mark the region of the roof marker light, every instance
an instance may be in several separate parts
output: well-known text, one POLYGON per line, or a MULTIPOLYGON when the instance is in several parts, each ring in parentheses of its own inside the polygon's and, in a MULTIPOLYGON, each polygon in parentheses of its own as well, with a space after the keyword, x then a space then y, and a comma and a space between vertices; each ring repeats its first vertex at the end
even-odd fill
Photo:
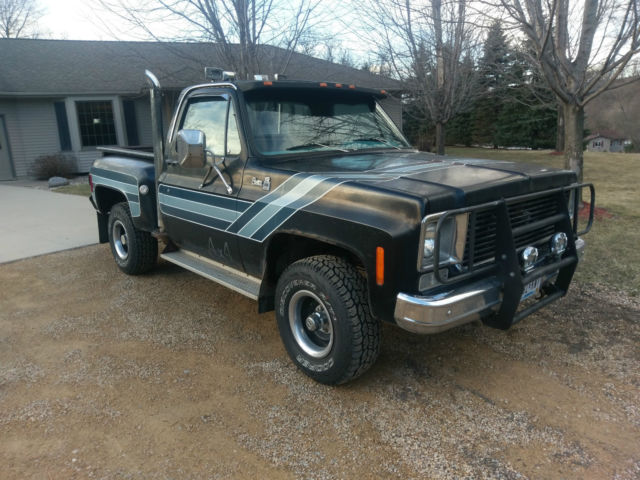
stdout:
POLYGON ((355 85, 351 84, 347 87, 350 89, 354 89, 356 88, 355 85))
POLYGON ((264 80, 263 85, 268 86, 272 86, 273 84, 273 82, 271 81, 265 81, 264 80))
POLYGON ((386 95, 387 93, 387 91, 383 89, 383 90, 380 91, 381 94, 386 95))
POLYGON ((323 82, 322 82, 318 85, 321 87, 327 87, 327 83, 323 82))
POLYGON ((337 88, 342 88, 343 85, 340 83, 336 83, 335 86, 337 88))

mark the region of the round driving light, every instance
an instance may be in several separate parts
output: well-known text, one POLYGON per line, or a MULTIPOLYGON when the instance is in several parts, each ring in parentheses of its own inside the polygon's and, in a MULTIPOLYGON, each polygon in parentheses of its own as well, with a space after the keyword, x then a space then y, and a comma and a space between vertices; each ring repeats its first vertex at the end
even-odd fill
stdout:
POLYGON ((146 185, 141 185, 139 188, 139 190, 140 194, 145 195, 149 192, 149 187, 146 185))
POLYGON ((433 256, 435 244, 434 239, 425 239, 424 244, 423 251, 423 255, 425 259, 431 258, 433 256))
POLYGON ((563 253, 566 249, 568 241, 567 235, 563 232, 559 232, 552 237, 551 244, 551 252, 555 255, 559 255, 563 253))
POLYGON ((521 256, 523 264, 525 271, 532 269, 534 265, 538 258, 538 252, 537 248, 532 246, 527 246, 522 252, 521 256))

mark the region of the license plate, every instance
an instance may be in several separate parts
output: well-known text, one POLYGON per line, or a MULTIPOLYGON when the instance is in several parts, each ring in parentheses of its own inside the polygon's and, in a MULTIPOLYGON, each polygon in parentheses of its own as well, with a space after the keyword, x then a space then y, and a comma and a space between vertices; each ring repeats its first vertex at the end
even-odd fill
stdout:
POLYGON ((542 278, 538 278, 538 279, 532 281, 528 284, 525 287, 523 293, 521 297, 521 301, 522 301, 532 296, 537 293, 540 288, 542 282, 542 278))

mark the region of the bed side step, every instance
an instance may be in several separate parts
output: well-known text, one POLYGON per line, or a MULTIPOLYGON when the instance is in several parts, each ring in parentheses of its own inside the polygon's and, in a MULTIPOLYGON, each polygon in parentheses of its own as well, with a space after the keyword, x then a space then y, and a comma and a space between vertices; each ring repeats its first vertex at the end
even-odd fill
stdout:
POLYGON ((227 287, 252 299, 257 301, 260 289, 261 280, 197 254, 184 250, 180 250, 168 253, 162 253, 159 257, 227 287))

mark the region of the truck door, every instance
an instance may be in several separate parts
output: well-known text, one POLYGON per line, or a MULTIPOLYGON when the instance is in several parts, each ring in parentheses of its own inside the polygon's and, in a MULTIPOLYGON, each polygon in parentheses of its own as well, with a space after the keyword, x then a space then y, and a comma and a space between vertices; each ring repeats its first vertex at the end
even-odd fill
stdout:
POLYGON ((237 195, 240 189, 243 169, 246 159, 246 150, 243 146, 236 116, 236 109, 231 94, 210 95, 193 95, 181 107, 167 151, 166 169, 160 176, 158 189, 160 212, 167 233, 174 243, 178 246, 234 268, 242 269, 236 235, 230 234, 224 230, 239 216, 237 195), (224 183, 210 167, 189 167, 180 165, 177 161, 176 134, 180 129, 200 130, 205 134, 206 149, 212 153, 225 179, 233 191, 229 194, 224 183))

